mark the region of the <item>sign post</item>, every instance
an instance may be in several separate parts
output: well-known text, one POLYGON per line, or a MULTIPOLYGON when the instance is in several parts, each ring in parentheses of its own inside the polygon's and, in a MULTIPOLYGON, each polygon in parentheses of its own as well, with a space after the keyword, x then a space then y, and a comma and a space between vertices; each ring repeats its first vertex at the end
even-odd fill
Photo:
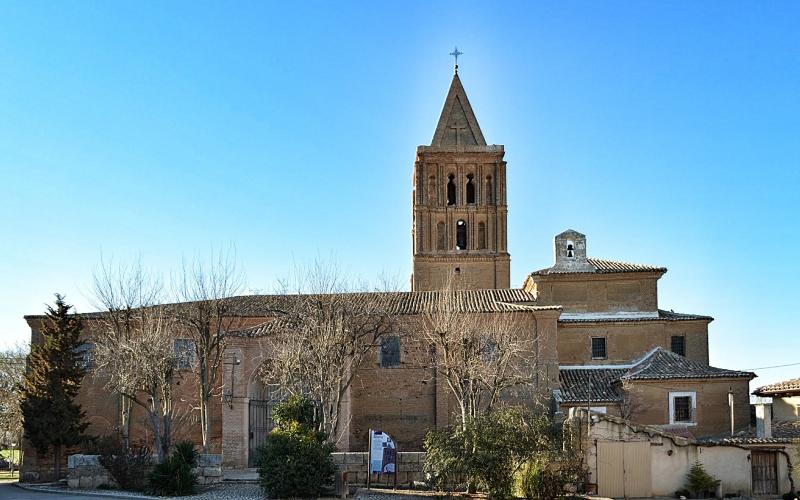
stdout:
POLYGON ((378 430, 369 429, 369 450, 367 487, 370 487, 372 473, 383 474, 394 474, 394 486, 396 489, 397 483, 397 453, 396 444, 388 434, 378 430))

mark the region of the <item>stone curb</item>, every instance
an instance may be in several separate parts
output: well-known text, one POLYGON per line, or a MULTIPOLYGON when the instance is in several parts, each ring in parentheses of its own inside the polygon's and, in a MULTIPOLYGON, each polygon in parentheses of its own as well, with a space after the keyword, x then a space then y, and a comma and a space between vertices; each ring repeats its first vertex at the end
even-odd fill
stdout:
POLYGON ((110 490, 101 492, 99 491, 89 491, 77 489, 68 489, 46 485, 32 485, 18 482, 12 484, 21 489, 39 492, 57 494, 66 494, 78 496, 97 497, 110 497, 140 499, 159 499, 164 497, 157 497, 137 494, 133 493, 110 490))

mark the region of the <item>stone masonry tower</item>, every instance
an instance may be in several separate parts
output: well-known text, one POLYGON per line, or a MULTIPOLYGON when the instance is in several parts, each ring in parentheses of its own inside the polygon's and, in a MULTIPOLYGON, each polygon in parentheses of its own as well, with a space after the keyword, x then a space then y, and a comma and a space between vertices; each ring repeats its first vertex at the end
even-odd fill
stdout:
POLYGON ((413 265, 412 290, 419 291, 440 289, 451 279, 459 288, 474 289, 510 288, 510 256, 507 251, 506 167, 503 145, 487 145, 456 70, 430 146, 418 146, 413 179, 413 265))

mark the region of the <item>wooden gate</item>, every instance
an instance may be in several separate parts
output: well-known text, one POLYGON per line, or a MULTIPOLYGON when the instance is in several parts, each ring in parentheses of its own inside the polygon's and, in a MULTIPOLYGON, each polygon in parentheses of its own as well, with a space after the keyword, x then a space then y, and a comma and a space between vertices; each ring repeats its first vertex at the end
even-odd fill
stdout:
POLYGON ((597 441, 598 494, 602 496, 616 498, 650 497, 652 492, 651 469, 651 455, 649 442, 619 442, 597 441))
POLYGON ((777 472, 777 454, 773 451, 751 451, 753 495, 778 495, 777 472))

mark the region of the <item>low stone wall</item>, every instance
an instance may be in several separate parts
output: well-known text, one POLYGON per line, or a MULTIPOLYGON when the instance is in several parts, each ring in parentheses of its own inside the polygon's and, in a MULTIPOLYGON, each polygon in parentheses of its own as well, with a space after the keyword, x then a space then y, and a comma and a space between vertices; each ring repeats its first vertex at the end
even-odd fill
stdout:
POLYGON ((116 486, 115 482, 111 477, 107 470, 100 464, 98 455, 93 455, 73 454, 68 457, 68 476, 67 480, 69 488, 94 489, 102 485, 116 486))
MULTIPOLYGON (((98 455, 91 455, 75 454, 68 457, 68 487, 80 489, 95 489, 102 485, 116 486, 115 482, 106 469, 101 465, 98 455)), ((222 481, 222 455, 214 454, 199 454, 197 467, 193 471, 197 476, 199 485, 218 483, 222 481)))
MULTIPOLYGON (((368 452, 338 452, 333 454, 333 461, 339 469, 347 471, 349 485, 365 485, 367 481, 368 467, 368 452)), ((425 452, 398 452, 397 457, 397 486, 413 486, 413 482, 425 481, 423 467, 425 456, 425 452)), ((395 482, 393 475, 387 474, 373 474, 371 484, 384 484, 391 485, 395 482)))
POLYGON ((219 454, 200 454, 198 457, 198 463, 194 471, 197 475, 199 484, 203 485, 221 482, 223 478, 222 469, 222 465, 223 455, 219 454))

